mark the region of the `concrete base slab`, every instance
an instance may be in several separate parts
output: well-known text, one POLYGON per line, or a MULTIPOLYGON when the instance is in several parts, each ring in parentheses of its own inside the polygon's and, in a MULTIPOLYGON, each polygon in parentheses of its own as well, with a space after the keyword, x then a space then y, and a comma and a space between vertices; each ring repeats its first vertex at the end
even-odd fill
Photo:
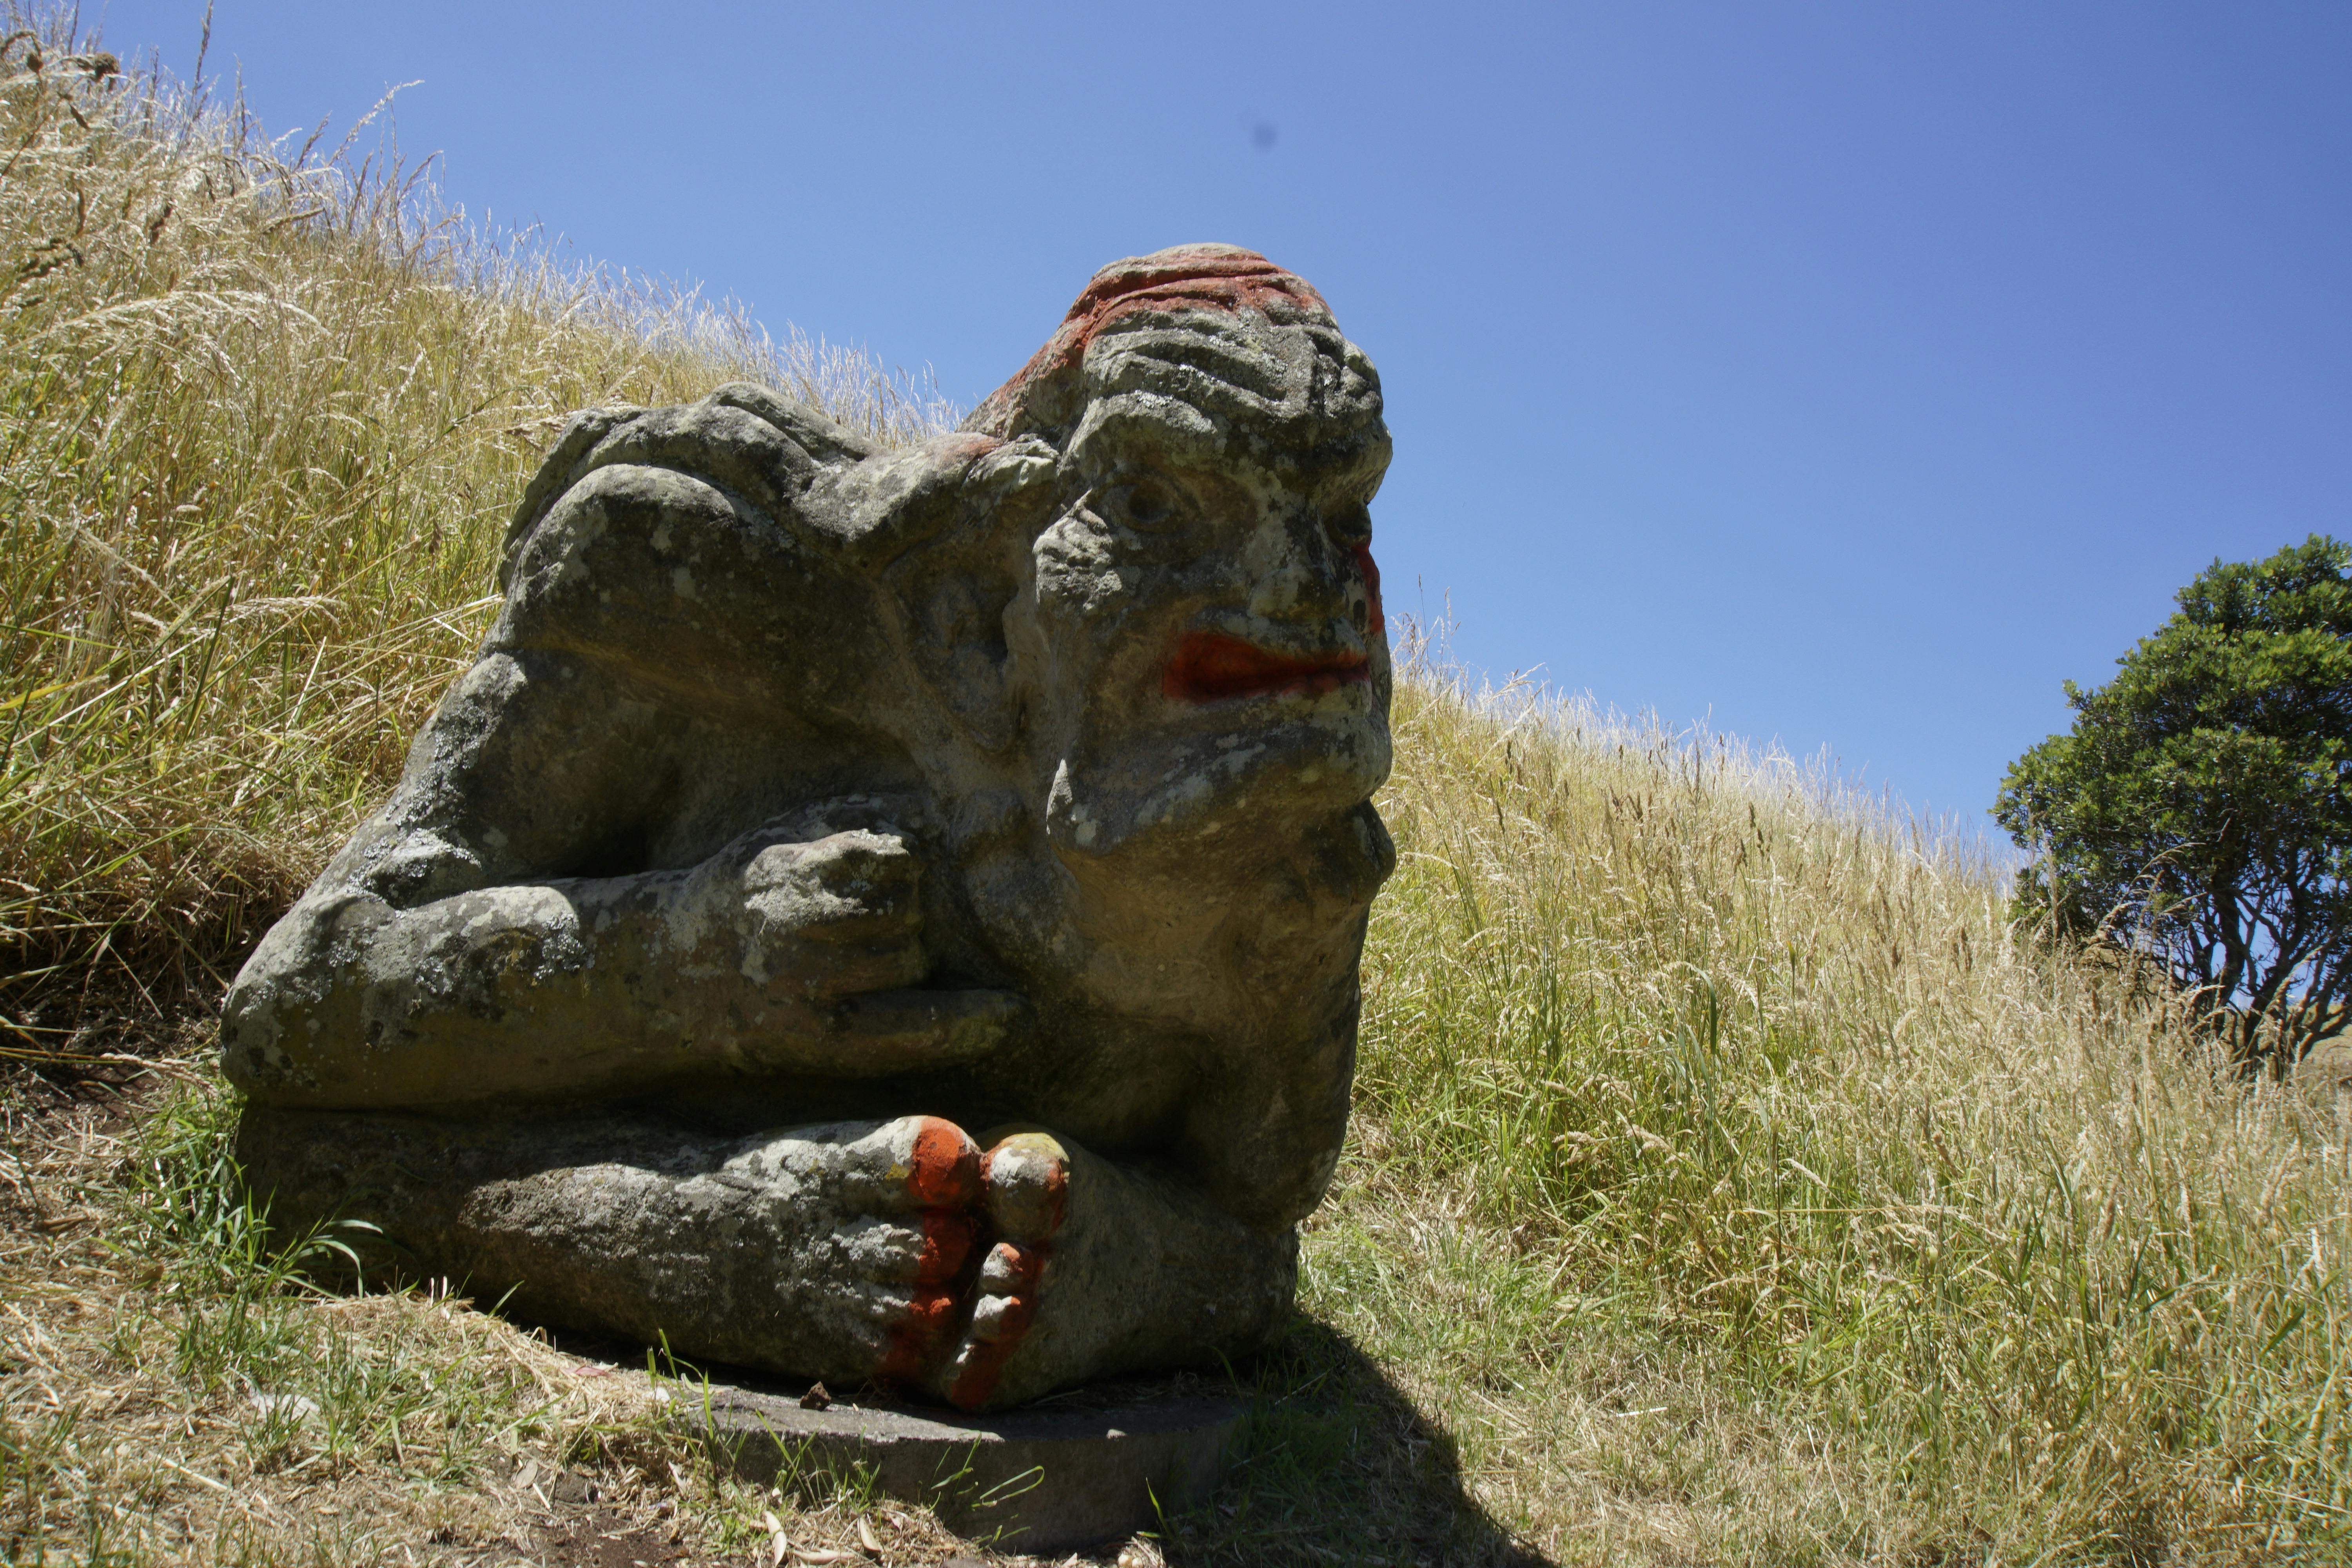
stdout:
POLYGON ((1066 1551, 1157 1528, 1160 1519, 1207 1498, 1248 1409, 1246 1401, 1226 1394, 1129 1386, 1025 1408, 976 1415, 941 1409, 836 1403, 823 1410, 804 1409, 794 1397, 711 1384, 707 1409, 692 1412, 718 1463, 744 1479, 792 1489, 867 1474, 878 1493, 929 1507, 951 1531, 1006 1550, 1033 1553, 1066 1551))

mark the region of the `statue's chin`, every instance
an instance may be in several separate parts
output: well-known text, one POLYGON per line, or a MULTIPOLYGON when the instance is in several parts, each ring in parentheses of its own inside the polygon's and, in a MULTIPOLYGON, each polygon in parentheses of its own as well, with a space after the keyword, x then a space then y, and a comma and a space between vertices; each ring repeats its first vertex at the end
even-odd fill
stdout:
POLYGON ((1388 725, 1369 684, 1356 681, 1318 692, 1286 691, 1201 704, 1176 727, 1106 744, 1066 767, 1047 806, 1048 841, 1066 857, 1166 852, 1215 856, 1194 869, 1213 879, 1221 867, 1283 854, 1300 835, 1366 801, 1387 777, 1391 755, 1388 725))

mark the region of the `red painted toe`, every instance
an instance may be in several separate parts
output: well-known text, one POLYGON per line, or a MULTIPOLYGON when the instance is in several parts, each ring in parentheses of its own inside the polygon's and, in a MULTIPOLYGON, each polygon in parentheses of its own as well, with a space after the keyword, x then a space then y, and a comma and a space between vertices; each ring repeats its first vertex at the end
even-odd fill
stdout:
POLYGON ((970 1215, 960 1210, 930 1209, 919 1215, 924 1239, 916 1275, 919 1283, 936 1286, 952 1281, 964 1267, 975 1242, 975 1222, 970 1215))
POLYGON ((979 1149, 958 1126, 939 1117, 923 1117, 915 1137, 909 1163, 908 1191, 919 1206, 942 1208, 958 1207, 976 1202, 982 1191, 982 1163, 979 1149))
POLYGON ((960 1321, 959 1303, 955 1292, 943 1289, 919 1289, 911 1302, 908 1316, 890 1335, 889 1349, 875 1374, 878 1380, 904 1382, 919 1380, 934 1365, 940 1350, 960 1321))

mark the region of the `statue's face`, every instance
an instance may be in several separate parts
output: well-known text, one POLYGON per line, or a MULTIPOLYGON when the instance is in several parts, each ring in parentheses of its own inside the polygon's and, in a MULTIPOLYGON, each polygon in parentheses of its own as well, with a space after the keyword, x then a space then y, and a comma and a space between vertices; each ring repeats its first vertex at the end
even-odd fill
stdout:
POLYGON ((1034 545, 1035 595, 1019 639, 1031 667, 1033 763, 1052 771, 1046 804, 1049 837, 1059 850, 1082 857, 1154 847, 1181 853, 1243 852, 1299 822, 1328 819, 1370 796, 1389 769, 1389 654, 1370 556, 1370 501, 1386 464, 1387 442, 1376 418, 1306 447, 1293 423, 1235 416, 1231 400, 1212 413, 1146 390, 1099 397, 1062 457, 1063 492, 1077 494, 1034 545))

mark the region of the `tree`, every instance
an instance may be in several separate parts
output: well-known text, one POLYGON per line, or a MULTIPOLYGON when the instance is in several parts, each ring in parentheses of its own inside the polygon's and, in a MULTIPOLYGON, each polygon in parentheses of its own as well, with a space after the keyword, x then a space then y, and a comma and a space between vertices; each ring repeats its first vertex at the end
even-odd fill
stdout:
POLYGON ((2089 693, 2065 683, 2076 721, 2012 763, 1992 814, 2038 859, 2021 887, 2065 932, 2122 942, 2155 956, 2197 997, 2240 1061, 2282 1070, 2343 1024, 2352 957, 2352 546, 2319 534, 2256 563, 2213 563, 2178 595, 2179 612, 2118 660, 2118 676, 2089 693))

